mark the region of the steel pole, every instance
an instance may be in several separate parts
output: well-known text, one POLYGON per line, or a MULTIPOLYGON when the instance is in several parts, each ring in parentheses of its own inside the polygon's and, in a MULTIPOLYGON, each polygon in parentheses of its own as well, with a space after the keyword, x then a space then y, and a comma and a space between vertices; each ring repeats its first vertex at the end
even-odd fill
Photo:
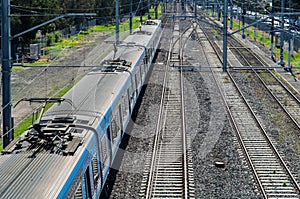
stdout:
POLYGON ((132 34, 132 16, 133 18, 132 13, 132 8, 133 4, 132 6, 132 0, 130 0, 130 19, 129 23, 130 27, 130 34, 132 34))
POLYGON ((3 148, 4 148, 13 140, 12 121, 12 116, 11 93, 11 43, 10 38, 11 40, 10 25, 10 1, 8 0, 2 0, 2 27, 1 32, 2 38, 1 36, 2 59, 2 116, 3 124, 2 128, 3 144, 3 148))
POLYGON ((245 23, 245 17, 246 11, 245 7, 244 3, 245 5, 245 0, 243 0, 242 5, 242 38, 245 39, 246 38, 244 29, 245 23))
POLYGON ((167 7, 168 3, 167 5, 167 0, 165 0, 165 15, 167 11, 167 7))
POLYGON ((234 28, 233 27, 233 4, 232 0, 230 2, 230 29, 234 28))
POLYGON ((196 0, 194 0, 194 13, 195 19, 197 16, 197 5, 196 0))
POLYGON ((221 16, 220 11, 220 7, 221 6, 217 5, 217 20, 220 21, 220 14, 221 16))
POLYGON ((215 7, 215 2, 213 2, 212 7, 212 17, 214 17, 215 7))
POLYGON ((158 19, 158 11, 157 13, 158 9, 157 11, 159 3, 155 0, 154 6, 155 12, 155 19, 158 19))
POLYGON ((274 34, 275 36, 274 27, 274 0, 272 0, 272 5, 271 14, 272 18, 271 25, 271 53, 273 56, 274 48, 274 34))
POLYGON ((282 66, 283 67, 285 66, 284 57, 284 16, 285 4, 285 0, 282 0, 281 3, 281 27, 280 42, 280 60, 278 64, 282 66))
POLYGON ((148 19, 150 19, 151 18, 150 13, 150 0, 148 0, 148 7, 147 5, 148 13, 148 19))
POLYGON ((116 0, 116 45, 120 44, 119 43, 119 0, 116 0))
POLYGON ((142 25, 142 17, 143 13, 142 15, 143 9, 142 10, 143 4, 143 0, 140 0, 140 9, 139 7, 140 13, 140 25, 142 25))
POLYGON ((227 16, 228 8, 228 1, 226 0, 224 0, 224 6, 223 11, 224 9, 223 18, 223 32, 224 30, 223 35, 223 72, 226 72, 227 70, 227 18, 228 14, 227 16))
POLYGON ((291 22, 292 24, 291 17, 291 10, 292 12, 291 5, 291 0, 289 0, 289 32, 288 36, 289 34, 288 39, 288 68, 290 72, 292 68, 291 63, 291 53, 293 49, 292 50, 291 39, 292 39, 291 34, 292 36, 291 29, 291 22))

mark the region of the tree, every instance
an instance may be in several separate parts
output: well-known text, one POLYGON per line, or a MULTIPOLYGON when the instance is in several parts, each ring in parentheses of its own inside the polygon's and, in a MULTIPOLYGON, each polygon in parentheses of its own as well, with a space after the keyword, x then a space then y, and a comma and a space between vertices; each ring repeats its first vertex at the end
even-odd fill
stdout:
MULTIPOLYGON (((51 19, 60 14, 71 13, 96 13, 98 21, 98 23, 107 23, 107 19, 114 20, 115 10, 115 0, 11 0, 11 11, 12 17, 11 19, 12 35, 14 35, 51 19)), ((64 18, 44 27, 40 28, 43 34, 51 32, 55 29, 63 29, 74 25, 83 22, 85 19, 79 17, 77 18, 64 18)), ((32 42, 35 38, 37 32, 37 31, 32 31, 22 36, 22 38, 18 38, 12 42, 17 42, 22 41, 24 45, 32 42)), ((129 15, 130 9, 130 0, 120 0, 120 16, 129 15)), ((140 0, 133 0, 133 12, 138 11, 140 0)), ((148 0, 142 0, 143 4, 142 10, 142 14, 147 13, 147 6, 148 0)))

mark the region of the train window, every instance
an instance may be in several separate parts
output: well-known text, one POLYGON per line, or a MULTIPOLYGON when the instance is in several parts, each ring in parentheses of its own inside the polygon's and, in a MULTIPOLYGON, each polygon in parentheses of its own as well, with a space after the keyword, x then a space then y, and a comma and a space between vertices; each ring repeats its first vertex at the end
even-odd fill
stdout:
POLYGON ((91 197, 92 199, 92 195, 91 182, 89 170, 89 166, 88 166, 85 172, 84 177, 85 181, 84 179, 85 185, 85 190, 86 198, 90 199, 91 197))
POLYGON ((94 184, 95 188, 97 187, 97 183, 99 178, 99 169, 97 155, 95 155, 92 160, 92 167, 94 180, 94 184))

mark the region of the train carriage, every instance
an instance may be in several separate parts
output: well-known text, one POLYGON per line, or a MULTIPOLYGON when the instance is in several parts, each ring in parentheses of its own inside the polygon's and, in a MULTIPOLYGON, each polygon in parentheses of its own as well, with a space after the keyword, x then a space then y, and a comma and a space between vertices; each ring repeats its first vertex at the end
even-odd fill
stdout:
MULTIPOLYGON (((26 131, 18 138, 14 140, 5 148, 0 156, 0 177, 2 181, 0 187, 0 198, 99 198, 125 130, 130 120, 131 114, 150 67, 161 37, 161 24, 159 20, 148 20, 121 44, 112 52, 96 67, 81 80, 62 98, 54 98, 44 100, 57 102, 46 112, 26 131)), ((33 102, 41 100, 32 97, 33 102)))

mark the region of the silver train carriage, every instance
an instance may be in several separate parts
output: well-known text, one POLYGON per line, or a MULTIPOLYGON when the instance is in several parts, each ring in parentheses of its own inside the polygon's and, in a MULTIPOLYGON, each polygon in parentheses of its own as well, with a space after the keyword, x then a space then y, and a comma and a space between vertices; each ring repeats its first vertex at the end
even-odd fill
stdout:
MULTIPOLYGON (((39 198, 99 198, 115 156, 139 94, 148 72, 153 58, 161 37, 161 20, 148 20, 112 52, 96 67, 84 77, 61 99, 48 99, 58 101, 36 122, 18 138, 14 140, 5 148, 0 156, 0 198, 39 198)), ((33 98, 32 101, 39 100, 33 98)))

